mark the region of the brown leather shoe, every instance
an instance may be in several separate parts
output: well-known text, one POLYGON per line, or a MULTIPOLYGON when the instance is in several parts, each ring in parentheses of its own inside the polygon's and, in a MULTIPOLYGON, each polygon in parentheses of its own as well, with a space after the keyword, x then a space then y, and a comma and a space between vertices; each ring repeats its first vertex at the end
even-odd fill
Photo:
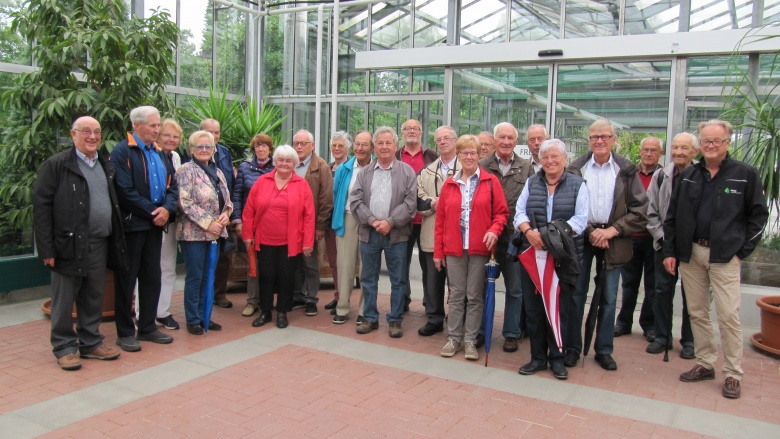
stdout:
POLYGON ((92 351, 88 353, 82 353, 80 358, 91 359, 95 359, 107 361, 114 360, 120 356, 120 351, 104 344, 102 344, 92 351))
POLYGON ((740 382, 737 378, 729 377, 724 380, 722 387, 722 395, 727 398, 734 399, 740 398, 741 392, 740 382))
POLYGON ((698 364, 691 369, 691 370, 680 375, 679 379, 684 382, 697 382, 705 380, 711 380, 715 378, 715 370, 708 369, 701 365, 698 364))
POLYGON ((516 352, 518 349, 518 339, 514 337, 506 337, 503 344, 503 351, 506 352, 516 352))
POLYGON ((82 365, 75 353, 69 353, 57 359, 57 362, 62 369, 68 371, 72 371, 80 369, 82 365))

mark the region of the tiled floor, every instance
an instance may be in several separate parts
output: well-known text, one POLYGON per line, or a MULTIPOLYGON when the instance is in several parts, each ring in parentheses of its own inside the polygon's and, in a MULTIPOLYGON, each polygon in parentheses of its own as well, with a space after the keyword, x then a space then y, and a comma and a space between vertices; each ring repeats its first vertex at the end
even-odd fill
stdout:
MULTIPOLYGON (((646 343, 639 333, 615 340, 615 358, 620 366, 618 372, 605 372, 589 356, 583 367, 571 368, 568 382, 556 381, 548 371, 526 378, 515 371, 530 358, 527 340, 516 353, 501 352, 501 314, 497 316, 489 367, 464 360, 461 353, 448 360, 437 355, 446 338, 446 332, 425 339, 415 332, 426 320, 419 300, 415 300, 404 321, 405 337, 391 340, 383 320, 379 330, 367 335, 356 335, 354 320, 335 326, 327 310, 308 318, 301 310, 290 313, 290 328, 281 331, 270 325, 259 329, 250 327, 251 319, 242 317, 243 295, 233 293, 234 309, 215 309, 214 318, 225 330, 198 337, 180 331, 168 331, 176 340, 170 345, 144 344, 141 353, 125 353, 115 362, 86 361, 79 372, 61 372, 50 352, 48 320, 42 318, 0 329, 0 437, 262 437, 531 437, 773 437, 780 426, 780 361, 745 347, 743 398, 733 401, 720 397, 720 379, 694 384, 680 382, 676 377, 694 364, 679 358, 679 350, 671 352, 669 364, 644 352, 646 343)), ((109 344, 117 338, 112 322, 100 326, 109 344)), ((182 323, 181 292, 174 295, 173 313, 182 323)), ((390 307, 387 295, 380 296, 380 312, 390 307)), ((321 291, 321 305, 331 300, 332 291, 321 291)))

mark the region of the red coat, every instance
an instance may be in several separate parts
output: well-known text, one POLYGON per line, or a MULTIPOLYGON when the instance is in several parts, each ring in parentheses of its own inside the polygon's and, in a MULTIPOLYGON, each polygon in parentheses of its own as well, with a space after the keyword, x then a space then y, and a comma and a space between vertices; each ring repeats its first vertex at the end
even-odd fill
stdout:
MULTIPOLYGON (((484 235, 490 231, 500 237, 508 218, 509 211, 500 181, 488 171, 480 168, 480 178, 472 202, 469 233, 469 245, 468 254, 473 255, 490 255, 483 241, 484 235)), ((459 184, 449 177, 442 187, 437 207, 434 241, 434 258, 442 259, 446 256, 462 256, 464 247, 460 228, 461 206, 462 198, 459 184)))
MULTIPOLYGON (((303 247, 313 247, 314 243, 315 223, 315 218, 312 192, 306 180, 293 173, 287 187, 288 195, 288 212, 287 235, 288 255, 291 257, 301 253, 303 247)), ((273 190, 276 184, 275 179, 276 170, 275 170, 260 177, 252 187, 245 204, 242 215, 243 229, 243 239, 254 239, 255 250, 260 250, 260 227, 283 227, 283 225, 273 224, 264 224, 261 217, 273 196, 273 190)))

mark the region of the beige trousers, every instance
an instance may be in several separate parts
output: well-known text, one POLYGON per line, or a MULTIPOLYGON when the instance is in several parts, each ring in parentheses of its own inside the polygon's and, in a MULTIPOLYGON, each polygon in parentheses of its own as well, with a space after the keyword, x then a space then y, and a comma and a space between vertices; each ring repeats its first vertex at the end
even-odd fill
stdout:
MULTIPOLYGON (((351 213, 345 213, 344 222, 344 237, 336 236, 337 259, 338 273, 338 287, 339 295, 337 309, 337 315, 345 316, 349 314, 350 308, 350 299, 354 288, 355 276, 355 270, 357 262, 360 258, 358 230, 358 225, 351 213)), ((361 289, 358 308, 358 315, 363 315, 364 301, 361 289)))
POLYGON ((725 377, 731 377, 741 380, 743 375, 741 365, 743 357, 743 345, 741 325, 739 320, 740 298, 740 263, 735 256, 729 263, 709 263, 710 249, 693 243, 690 263, 681 262, 679 267, 685 291, 694 339, 694 346, 697 363, 711 370, 718 356, 717 342, 710 317, 710 304, 714 300, 721 338, 721 343, 724 355, 723 373, 725 377))

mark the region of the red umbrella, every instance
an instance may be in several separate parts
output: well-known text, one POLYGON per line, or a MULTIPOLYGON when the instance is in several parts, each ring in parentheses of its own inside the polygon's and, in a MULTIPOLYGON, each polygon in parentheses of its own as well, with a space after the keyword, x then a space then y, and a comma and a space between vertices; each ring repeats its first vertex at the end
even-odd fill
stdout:
POLYGON ((558 348, 562 353, 563 347, 560 324, 559 301, 560 289, 558 276, 555 270, 555 262, 553 257, 543 250, 537 250, 532 246, 519 255, 519 259, 528 273, 536 288, 536 293, 542 295, 544 305, 546 314, 554 335, 558 348))

